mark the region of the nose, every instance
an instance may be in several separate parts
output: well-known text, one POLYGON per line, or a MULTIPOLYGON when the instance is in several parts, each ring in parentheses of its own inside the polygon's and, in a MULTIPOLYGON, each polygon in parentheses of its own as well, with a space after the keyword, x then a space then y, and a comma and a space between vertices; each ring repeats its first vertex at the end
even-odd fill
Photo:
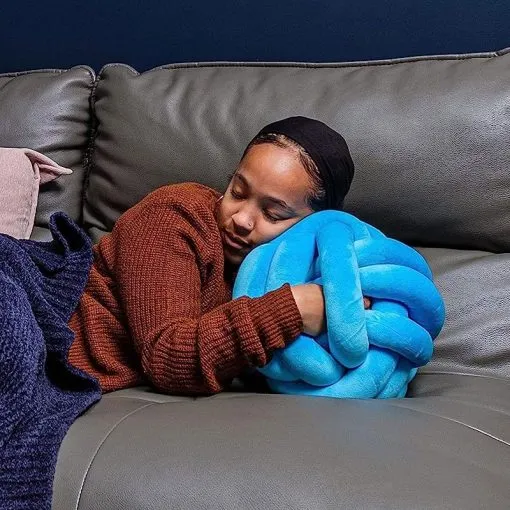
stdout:
POLYGON ((253 230, 254 226, 254 222, 252 213, 245 208, 240 210, 233 215, 232 218, 235 232, 239 235, 246 235, 253 230))

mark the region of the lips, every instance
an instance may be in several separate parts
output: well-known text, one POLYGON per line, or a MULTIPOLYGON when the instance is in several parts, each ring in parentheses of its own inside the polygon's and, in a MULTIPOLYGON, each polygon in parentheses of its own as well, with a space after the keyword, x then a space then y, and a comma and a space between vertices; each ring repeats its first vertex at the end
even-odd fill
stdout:
POLYGON ((227 243, 231 246, 237 249, 245 249, 249 247, 249 244, 244 242, 245 241, 240 240, 236 237, 232 236, 229 232, 225 230, 224 233, 224 237, 227 243))

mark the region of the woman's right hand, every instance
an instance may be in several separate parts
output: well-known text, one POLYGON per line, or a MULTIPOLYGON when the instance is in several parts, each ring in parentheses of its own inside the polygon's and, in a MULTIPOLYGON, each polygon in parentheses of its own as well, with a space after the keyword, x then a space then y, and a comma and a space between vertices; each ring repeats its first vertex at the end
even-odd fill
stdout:
POLYGON ((291 290, 303 321, 304 333, 313 337, 317 336, 325 330, 326 325, 324 296, 322 286, 313 283, 302 284, 291 286, 291 290))
MULTIPOLYGON (((318 284, 310 283, 291 286, 291 290, 302 318, 304 329, 304 333, 309 335, 315 337, 322 333, 326 327, 325 304, 322 286, 318 284)), ((370 308, 372 303, 369 297, 363 297, 365 310, 370 308)))

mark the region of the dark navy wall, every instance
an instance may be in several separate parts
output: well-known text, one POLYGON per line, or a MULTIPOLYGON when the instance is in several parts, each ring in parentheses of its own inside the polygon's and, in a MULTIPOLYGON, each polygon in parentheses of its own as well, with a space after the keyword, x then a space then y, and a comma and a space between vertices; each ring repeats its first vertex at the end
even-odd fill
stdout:
POLYGON ((510 0, 274 0, 225 0, 221 2, 209 0, 87 0, 49 0, 45 1, 3 0, 0 7, 0 72, 52 67, 66 68, 78 64, 87 64, 97 70, 106 62, 126 62, 141 71, 158 65, 175 62, 228 60, 233 61, 299 61, 318 62, 374 59, 433 54, 491 51, 510 46, 510 0))

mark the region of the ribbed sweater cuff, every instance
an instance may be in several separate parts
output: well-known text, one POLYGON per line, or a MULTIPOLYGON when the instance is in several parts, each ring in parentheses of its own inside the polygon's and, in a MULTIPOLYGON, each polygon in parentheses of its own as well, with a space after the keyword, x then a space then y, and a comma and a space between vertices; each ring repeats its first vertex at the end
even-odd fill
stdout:
POLYGON ((291 290, 290 284, 286 283, 283 286, 258 298, 252 298, 250 305, 250 315, 256 329, 263 332, 262 338, 265 340, 265 349, 283 348, 295 339, 298 335, 302 333, 304 327, 301 315, 291 290))

